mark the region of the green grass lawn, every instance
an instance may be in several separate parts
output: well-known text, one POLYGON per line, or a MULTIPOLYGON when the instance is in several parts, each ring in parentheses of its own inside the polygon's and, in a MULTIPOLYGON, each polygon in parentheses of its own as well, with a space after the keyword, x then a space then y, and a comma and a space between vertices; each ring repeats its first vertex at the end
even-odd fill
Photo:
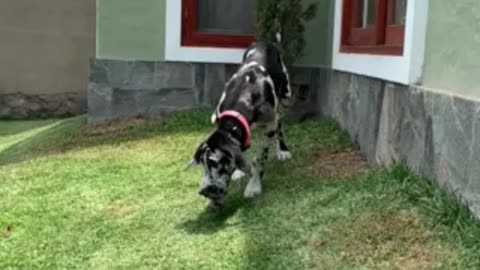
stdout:
POLYGON ((186 172, 185 167, 196 147, 211 130, 208 111, 178 113, 168 120, 134 125, 124 125, 120 128, 87 129, 83 117, 61 120, 25 122, 0 122, 0 269, 329 269, 480 269, 480 229, 465 210, 422 179, 413 176, 400 166, 390 169, 377 169, 349 178, 333 178, 313 175, 309 169, 317 153, 323 151, 340 151, 353 147, 335 123, 328 121, 314 121, 288 125, 286 135, 295 158, 285 164, 271 159, 267 167, 263 196, 251 201, 242 198, 243 183, 233 183, 225 210, 215 212, 205 211, 205 200, 196 194, 200 179, 200 169, 186 172))

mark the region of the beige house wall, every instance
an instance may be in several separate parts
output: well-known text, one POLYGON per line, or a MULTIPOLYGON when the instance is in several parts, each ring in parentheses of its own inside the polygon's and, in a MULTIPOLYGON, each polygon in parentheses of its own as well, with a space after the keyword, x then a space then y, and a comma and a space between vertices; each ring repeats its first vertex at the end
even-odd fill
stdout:
POLYGON ((86 96, 89 59, 95 55, 95 0, 0 0, 0 94, 8 94, 19 93, 27 95, 39 95, 72 93, 86 96))

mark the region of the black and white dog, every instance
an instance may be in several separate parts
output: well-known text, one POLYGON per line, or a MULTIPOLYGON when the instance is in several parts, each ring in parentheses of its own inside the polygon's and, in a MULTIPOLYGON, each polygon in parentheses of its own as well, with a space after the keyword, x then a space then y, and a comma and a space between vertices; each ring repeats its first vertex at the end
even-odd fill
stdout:
POLYGON ((268 157, 270 145, 276 145, 278 160, 285 160, 290 159, 291 155, 284 141, 281 123, 281 118, 286 110, 292 95, 288 72, 282 59, 280 51, 276 45, 258 42, 250 46, 245 52, 242 65, 227 83, 217 108, 212 117, 212 122, 217 124, 217 129, 198 147, 191 164, 196 165, 202 164, 204 168, 204 173, 200 187, 199 193, 210 199, 210 206, 220 206, 224 204, 224 200, 231 179, 237 180, 246 176, 251 177, 244 192, 245 198, 251 198, 260 194, 262 190, 263 167, 268 157), (243 154, 250 146, 251 130, 258 127, 262 130, 265 138, 258 154, 252 165, 248 162, 243 154))

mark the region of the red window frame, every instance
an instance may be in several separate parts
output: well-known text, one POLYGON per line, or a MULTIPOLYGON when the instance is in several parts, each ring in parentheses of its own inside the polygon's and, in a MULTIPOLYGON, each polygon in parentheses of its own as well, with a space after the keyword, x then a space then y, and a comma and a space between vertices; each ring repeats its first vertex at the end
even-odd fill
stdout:
POLYGON ((254 35, 230 35, 226 34, 204 33, 197 31, 198 27, 197 9, 198 0, 182 0, 182 40, 181 45, 184 46, 207 47, 237 48, 245 48, 255 41, 254 35))
POLYGON ((341 39, 340 51, 346 53, 372 54, 389 55, 403 55, 405 25, 395 25, 393 22, 395 11, 395 0, 377 0, 376 21, 374 25, 363 28, 356 26, 358 12, 361 8, 358 0, 343 0, 341 39))

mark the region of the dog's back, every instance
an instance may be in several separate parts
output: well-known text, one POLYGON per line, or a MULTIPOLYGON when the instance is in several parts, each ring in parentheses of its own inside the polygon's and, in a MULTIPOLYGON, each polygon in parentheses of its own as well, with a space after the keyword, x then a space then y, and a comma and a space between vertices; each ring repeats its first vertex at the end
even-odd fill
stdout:
POLYGON ((243 58, 243 62, 239 69, 226 84, 225 90, 217 108, 216 112, 212 117, 212 122, 215 122, 218 115, 225 110, 233 110, 238 111, 243 114, 254 123, 258 121, 265 122, 271 121, 273 117, 281 117, 285 111, 291 97, 291 92, 288 72, 283 62, 279 48, 275 44, 260 42, 256 42, 249 47, 244 54, 243 58))
POLYGON ((251 63, 257 63, 265 68, 268 74, 272 79, 274 83, 276 95, 279 97, 280 101, 289 99, 292 93, 289 84, 289 77, 288 72, 283 61, 280 50, 276 45, 270 43, 260 42, 256 42, 249 47, 246 51, 243 57, 243 63, 242 67, 247 66, 251 63))
POLYGON ((256 63, 253 65, 241 68, 227 84, 225 91, 225 96, 219 105, 219 112, 227 110, 233 110, 238 112, 245 116, 249 121, 251 125, 258 122, 269 122, 273 120, 276 115, 278 104, 278 99, 274 89, 275 88, 273 80, 264 67, 256 63))

